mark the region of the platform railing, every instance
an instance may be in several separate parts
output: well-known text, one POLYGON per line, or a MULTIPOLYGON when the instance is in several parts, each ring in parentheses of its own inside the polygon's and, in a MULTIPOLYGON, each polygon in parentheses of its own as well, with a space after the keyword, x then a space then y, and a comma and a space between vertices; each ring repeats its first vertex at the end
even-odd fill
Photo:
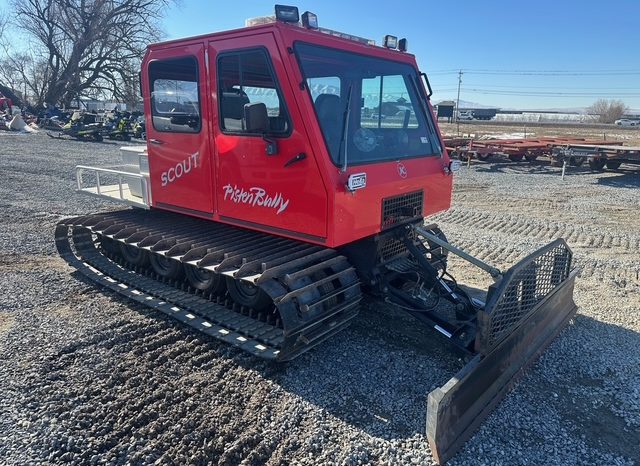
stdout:
POLYGON ((77 190, 101 197, 120 201, 127 204, 149 209, 150 205, 150 199, 148 179, 146 175, 138 173, 108 168, 102 168, 80 165, 76 166, 77 190), (130 197, 125 196, 125 189, 131 193, 129 181, 134 179, 140 183, 142 197, 139 202, 130 197), (105 188, 112 185, 104 185, 101 179, 101 174, 117 180, 118 192, 117 197, 111 189, 107 194, 105 188), (91 172, 95 178, 95 192, 89 191, 92 187, 85 185, 84 176, 85 172, 91 172), (123 187, 126 183, 127 188, 123 187))

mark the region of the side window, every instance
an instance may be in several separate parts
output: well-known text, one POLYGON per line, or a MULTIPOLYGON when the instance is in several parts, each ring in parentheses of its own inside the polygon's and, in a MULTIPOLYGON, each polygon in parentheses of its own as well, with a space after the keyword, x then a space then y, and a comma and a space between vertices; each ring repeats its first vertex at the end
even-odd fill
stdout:
POLYGON ((198 87, 198 65, 195 57, 186 57, 182 58, 153 61, 149 64, 149 77, 151 93, 151 106, 153 127, 158 131, 165 132, 194 133, 199 132, 201 127, 200 106, 198 87))
POLYGON ((362 92, 364 103, 361 115, 361 127, 366 128, 415 128, 419 126, 412 104, 412 100, 403 75, 388 75, 384 76, 379 76, 362 80, 362 92))
POLYGON ((218 58, 218 96, 221 128, 224 132, 239 133, 246 133, 244 122, 244 105, 251 103, 264 103, 267 108, 270 134, 288 134, 291 126, 285 104, 278 87, 266 52, 261 49, 223 54, 218 58))

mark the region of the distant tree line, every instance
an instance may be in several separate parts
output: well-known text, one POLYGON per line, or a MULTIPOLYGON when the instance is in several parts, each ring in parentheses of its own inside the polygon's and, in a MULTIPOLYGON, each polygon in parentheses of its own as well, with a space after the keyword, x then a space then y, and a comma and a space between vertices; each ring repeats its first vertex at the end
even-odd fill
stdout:
POLYGON ((173 0, 12 0, 10 4, 11 16, 0 17, 0 82, 20 94, 28 96, 30 103, 37 107, 48 104, 69 106, 81 97, 100 98, 112 98, 131 105, 139 100, 138 78, 139 66, 147 45, 160 39, 163 34, 159 25, 164 12, 173 0))

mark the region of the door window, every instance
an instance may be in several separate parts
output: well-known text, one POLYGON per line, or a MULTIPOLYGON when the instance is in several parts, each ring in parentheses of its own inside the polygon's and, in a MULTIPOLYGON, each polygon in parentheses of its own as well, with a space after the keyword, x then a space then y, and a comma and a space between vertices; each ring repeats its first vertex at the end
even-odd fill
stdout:
POLYGON ((269 124, 268 133, 278 135, 286 135, 290 133, 291 125, 281 93, 279 89, 268 57, 263 49, 222 54, 218 60, 218 95, 221 129, 226 133, 247 133, 244 123, 244 105, 251 103, 264 103, 267 109, 269 124))
POLYGON ((200 131, 201 126, 198 71, 198 65, 195 57, 185 57, 183 58, 152 61, 149 65, 149 76, 151 92, 151 105, 153 126, 158 131, 165 132, 196 133, 200 131))

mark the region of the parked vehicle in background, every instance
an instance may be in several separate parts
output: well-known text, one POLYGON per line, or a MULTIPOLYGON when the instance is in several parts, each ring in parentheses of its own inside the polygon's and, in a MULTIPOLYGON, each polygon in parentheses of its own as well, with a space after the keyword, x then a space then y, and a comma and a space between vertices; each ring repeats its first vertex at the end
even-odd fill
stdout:
POLYGON ((12 105, 13 105, 12 100, 0 93, 0 113, 11 109, 12 105))
POLYGON ((490 120, 496 116, 497 112, 498 111, 494 108, 488 108, 484 109, 475 109, 471 112, 473 116, 474 119, 481 120, 490 120))
POLYGON ((640 120, 628 119, 619 119, 615 121, 615 124, 619 126, 628 126, 626 127, 633 126, 640 126, 640 120))
POLYGON ((458 120, 473 120, 474 118, 473 112, 469 111, 460 111, 458 115, 458 120))

